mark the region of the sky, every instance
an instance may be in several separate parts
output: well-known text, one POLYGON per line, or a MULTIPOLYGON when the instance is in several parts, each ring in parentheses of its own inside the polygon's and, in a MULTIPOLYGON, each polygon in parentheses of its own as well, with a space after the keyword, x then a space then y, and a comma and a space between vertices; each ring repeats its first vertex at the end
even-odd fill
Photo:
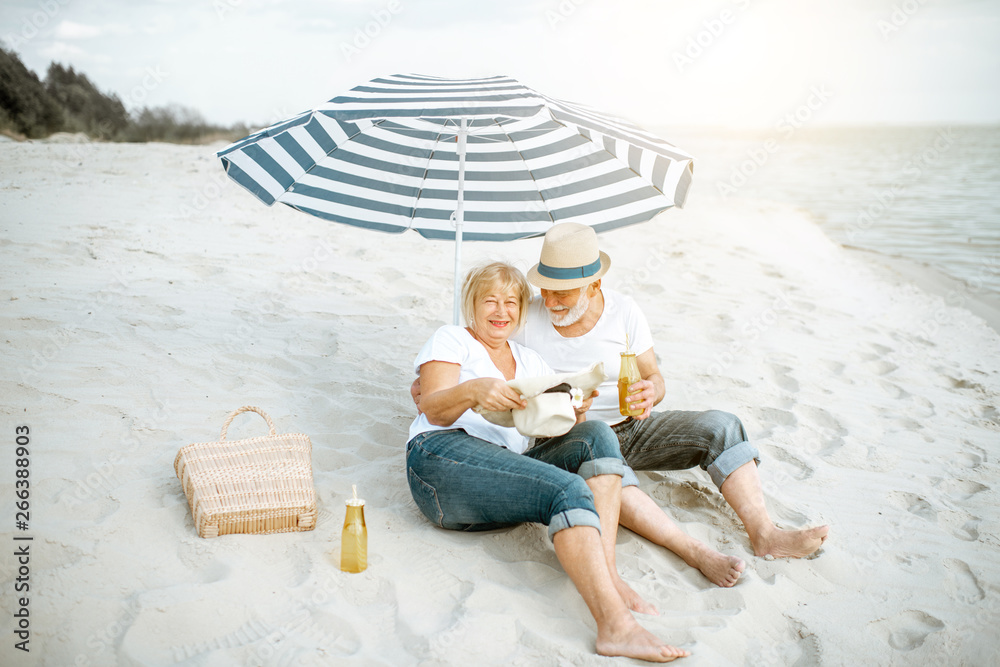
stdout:
POLYGON ((197 110, 208 122, 262 127, 315 106, 379 75, 411 73, 458 78, 506 74, 551 97, 587 104, 647 126, 694 125, 772 128, 791 121, 816 125, 1000 123, 1000 0, 469 0, 4 0, 0 9, 0 40, 42 78, 52 60, 85 73, 102 91, 117 94, 128 109, 177 104, 197 110))

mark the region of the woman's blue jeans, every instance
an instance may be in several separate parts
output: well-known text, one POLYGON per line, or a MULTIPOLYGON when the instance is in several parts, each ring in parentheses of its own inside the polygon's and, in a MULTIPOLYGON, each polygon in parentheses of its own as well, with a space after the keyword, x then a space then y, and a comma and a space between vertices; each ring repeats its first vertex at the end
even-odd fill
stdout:
POLYGON ((607 424, 597 421, 577 424, 565 435, 549 439, 541 446, 519 454, 469 435, 461 429, 426 432, 415 437, 407 444, 406 462, 409 487, 417 506, 432 523, 446 529, 472 531, 496 529, 526 522, 548 524, 550 539, 557 531, 574 526, 587 525, 601 529, 592 493, 585 480, 600 474, 622 475, 624 465, 617 438, 607 424))

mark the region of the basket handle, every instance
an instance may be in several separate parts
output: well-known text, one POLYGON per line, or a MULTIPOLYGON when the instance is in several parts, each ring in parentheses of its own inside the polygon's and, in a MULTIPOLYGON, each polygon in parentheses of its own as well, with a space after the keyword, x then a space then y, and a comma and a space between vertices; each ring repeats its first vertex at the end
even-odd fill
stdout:
POLYGON ((230 414, 225 422, 221 432, 220 442, 226 440, 228 429, 235 417, 244 412, 252 411, 262 416, 267 422, 269 429, 269 436, 275 436, 276 432, 274 424, 270 417, 259 407, 251 406, 243 406, 230 414))

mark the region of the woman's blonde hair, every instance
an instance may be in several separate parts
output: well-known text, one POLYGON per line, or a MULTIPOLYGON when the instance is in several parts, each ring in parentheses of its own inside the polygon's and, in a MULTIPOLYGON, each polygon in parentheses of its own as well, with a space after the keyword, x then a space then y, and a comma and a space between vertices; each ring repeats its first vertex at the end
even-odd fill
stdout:
POLYGON ((463 317, 470 328, 475 328, 475 305, 489 289, 496 288, 503 291, 512 290, 518 299, 519 310, 514 333, 520 330, 526 319, 526 309, 531 297, 531 288, 523 273, 512 265, 502 262, 493 262, 471 269, 467 275, 462 288, 461 308, 463 317))

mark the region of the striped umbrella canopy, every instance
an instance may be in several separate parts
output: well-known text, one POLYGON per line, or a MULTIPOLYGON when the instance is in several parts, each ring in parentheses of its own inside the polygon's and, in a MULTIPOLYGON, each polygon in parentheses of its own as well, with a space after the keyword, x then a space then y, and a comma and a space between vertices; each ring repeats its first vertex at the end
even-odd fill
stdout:
POLYGON ((461 239, 499 241, 542 235, 555 223, 574 220, 602 231, 648 220, 673 205, 682 206, 692 179, 692 156, 629 122, 580 105, 549 98, 506 76, 477 79, 447 79, 417 75, 397 75, 374 79, 311 110, 274 124, 217 152, 229 176, 269 206, 277 201, 323 219, 388 232, 415 230, 427 238, 456 239, 456 285, 459 276, 461 239))

